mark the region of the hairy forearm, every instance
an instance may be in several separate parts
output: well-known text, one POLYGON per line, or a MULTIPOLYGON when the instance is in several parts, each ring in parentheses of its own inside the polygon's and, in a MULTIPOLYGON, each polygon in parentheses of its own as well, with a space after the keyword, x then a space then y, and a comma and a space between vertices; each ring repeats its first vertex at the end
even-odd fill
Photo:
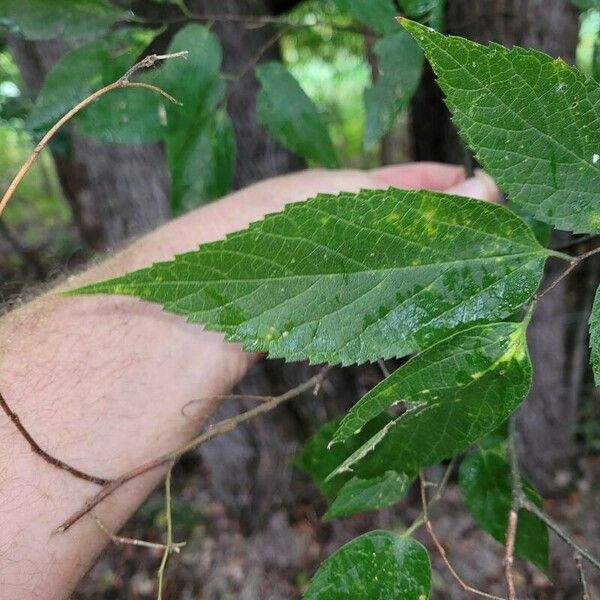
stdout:
MULTIPOLYGON (((0 320, 0 392, 38 443, 52 455, 81 470, 107 479, 179 446, 196 433, 216 404, 207 398, 226 392, 244 373, 253 358, 243 354, 237 346, 223 343, 220 335, 206 333, 179 318, 162 312, 158 307, 129 298, 92 296, 65 298, 50 292, 0 320), (181 407, 194 397, 207 399, 194 405, 195 414, 183 416, 181 407)), ((52 532, 99 488, 52 466, 35 454, 7 416, 0 415, 0 587, 2 599, 61 598, 66 596, 105 544, 106 536, 91 517, 85 518, 64 534, 52 532)), ((280 209, 285 202, 303 199, 318 192, 366 187, 374 182, 365 174, 357 172, 313 172, 265 182, 196 211, 148 235, 100 265, 68 281, 67 288, 117 275, 187 250, 241 228, 266 213, 280 209)), ((118 529, 165 474, 158 469, 127 484, 98 507, 94 513, 112 532, 118 529)))

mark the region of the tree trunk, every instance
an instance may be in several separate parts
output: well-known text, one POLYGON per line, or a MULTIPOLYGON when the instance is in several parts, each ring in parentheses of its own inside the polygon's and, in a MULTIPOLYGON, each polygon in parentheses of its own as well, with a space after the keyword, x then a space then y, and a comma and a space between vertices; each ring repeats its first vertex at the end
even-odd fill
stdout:
MULTIPOLYGON (((574 383, 580 380, 572 369, 582 369, 581 361, 576 365, 568 359, 568 339, 582 336, 573 333, 567 319, 569 289, 568 284, 557 287, 540 302, 529 330, 529 338, 535 374, 533 388, 518 416, 522 465, 543 494, 549 495, 561 492, 572 483, 575 449, 576 407, 579 390, 574 383)), ((573 63, 578 33, 578 15, 570 0, 547 1, 543 0, 449 0, 447 11, 447 32, 485 43, 495 41, 509 46, 516 45, 535 48, 573 63)), ((431 70, 427 69, 413 105, 413 129, 415 157, 419 160, 439 160, 465 164, 469 169, 472 165, 472 158, 452 124, 431 70)), ((563 266, 551 262, 546 270, 545 283, 553 279, 563 266)), ((578 320, 577 328, 585 327, 585 316, 578 320)), ((574 293, 581 299, 575 288, 574 293)))

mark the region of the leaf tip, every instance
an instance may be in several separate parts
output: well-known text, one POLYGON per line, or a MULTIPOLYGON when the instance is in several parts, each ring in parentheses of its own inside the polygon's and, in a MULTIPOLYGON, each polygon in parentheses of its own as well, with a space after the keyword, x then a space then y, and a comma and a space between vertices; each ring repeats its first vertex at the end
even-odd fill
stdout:
POLYGON ((405 17, 401 16, 397 18, 398 23, 410 33, 415 36, 418 31, 421 31, 429 29, 424 25, 405 17))

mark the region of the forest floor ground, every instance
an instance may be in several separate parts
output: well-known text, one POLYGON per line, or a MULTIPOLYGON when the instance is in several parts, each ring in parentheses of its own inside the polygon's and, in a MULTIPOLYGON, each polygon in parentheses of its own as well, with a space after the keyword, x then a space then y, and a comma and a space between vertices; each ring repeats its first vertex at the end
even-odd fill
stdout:
MULTIPOLYGON (((203 489, 204 472, 200 461, 192 457, 176 468, 173 474, 173 514, 176 540, 188 542, 181 553, 172 555, 165 580, 164 598, 176 600, 287 600, 299 598, 317 565, 338 547, 356 535, 375 528, 390 528, 400 530, 419 514, 418 494, 413 490, 406 500, 392 510, 325 523, 318 518, 324 512, 324 503, 316 488, 297 470, 292 471, 286 503, 273 509, 259 530, 244 535, 244 524, 203 489)), ((431 514, 433 524, 451 562, 465 582, 476 588, 501 596, 505 594, 502 566, 503 548, 475 526, 461 499, 457 485, 453 480, 431 514)), ((156 575, 162 552, 126 545, 111 545, 78 588, 73 600, 156 598, 156 575)), ((600 554, 600 455, 582 459, 582 474, 577 491, 566 498, 546 502, 545 508, 567 531, 596 554, 600 554)), ((515 579, 519 585, 519 597, 540 600, 579 600, 584 596, 571 551, 552 534, 552 577, 562 582, 559 589, 537 571, 517 560, 515 579)), ((160 543, 164 538, 165 515, 163 491, 158 489, 121 534, 160 543)), ((429 547, 434 566, 432 599, 460 600, 477 597, 462 589, 450 575, 425 530, 421 529, 416 536, 429 547)), ((586 568, 592 600, 600 598, 600 574, 586 568)))

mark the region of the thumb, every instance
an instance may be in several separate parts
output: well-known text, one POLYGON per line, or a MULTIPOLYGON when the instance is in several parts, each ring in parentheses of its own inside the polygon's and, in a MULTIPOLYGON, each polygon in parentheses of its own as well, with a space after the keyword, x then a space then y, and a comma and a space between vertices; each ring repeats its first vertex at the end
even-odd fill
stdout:
POLYGON ((446 190, 446 193, 463 196, 495 203, 500 202, 501 194, 494 181, 488 174, 481 170, 477 170, 474 177, 467 179, 455 186, 446 190))

